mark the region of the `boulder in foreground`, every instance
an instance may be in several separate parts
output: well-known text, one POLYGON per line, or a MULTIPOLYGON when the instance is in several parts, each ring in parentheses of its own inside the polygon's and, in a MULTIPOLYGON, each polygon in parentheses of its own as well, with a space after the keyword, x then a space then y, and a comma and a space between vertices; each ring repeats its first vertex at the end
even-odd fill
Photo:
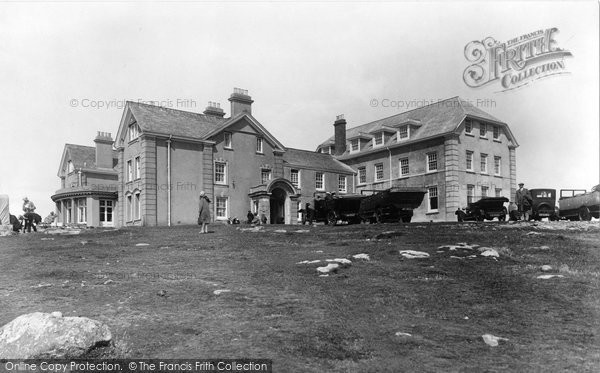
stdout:
POLYGON ((46 313, 36 312, 22 315, 0 328, 0 359, 56 358, 71 358, 80 357, 96 347, 105 346, 111 343, 112 336, 110 330, 106 325, 98 321, 83 317, 62 317, 61 312, 46 313))

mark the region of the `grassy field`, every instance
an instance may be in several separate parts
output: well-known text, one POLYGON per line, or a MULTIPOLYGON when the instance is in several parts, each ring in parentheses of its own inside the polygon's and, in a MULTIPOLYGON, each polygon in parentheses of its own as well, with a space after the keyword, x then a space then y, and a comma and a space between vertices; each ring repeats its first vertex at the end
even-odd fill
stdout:
POLYGON ((344 226, 268 226, 258 233, 239 230, 248 226, 211 225, 211 234, 201 235, 195 226, 107 230, 91 229, 74 236, 32 234, 0 238, 0 326, 25 313, 61 311, 65 316, 78 315, 106 322, 114 334, 114 347, 95 352, 95 356, 153 358, 268 358, 274 360, 274 372, 512 371, 517 372, 599 371, 600 363, 600 231, 597 223, 559 223, 549 224, 395 224, 344 226), (321 278, 315 269, 322 264, 296 264, 303 260, 350 258, 353 265, 321 278), (499 258, 480 256, 477 251, 440 249, 441 245, 453 245, 462 242, 495 248, 499 258), (429 259, 408 259, 399 255, 399 250, 416 250, 430 253, 429 259), (509 339, 492 348, 482 341, 483 333, 509 339), (352 254, 368 253, 370 261, 351 259, 352 254), (549 279, 537 279, 544 274, 562 275, 549 279), (551 272, 541 272, 541 265, 551 265, 551 272))

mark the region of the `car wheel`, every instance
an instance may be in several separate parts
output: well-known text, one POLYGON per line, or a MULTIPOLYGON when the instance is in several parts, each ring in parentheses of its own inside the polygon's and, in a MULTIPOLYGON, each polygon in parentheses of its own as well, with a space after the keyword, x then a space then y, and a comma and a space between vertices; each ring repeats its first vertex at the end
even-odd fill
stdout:
POLYGON ((498 221, 505 221, 506 219, 506 215, 501 215, 498 217, 498 221))
POLYGON ((410 223, 412 218, 411 216, 405 216, 403 217, 402 218, 402 222, 405 223, 410 223))
POLYGON ((584 221, 590 221, 592 217, 590 212, 588 208, 584 206, 582 206, 579 210, 578 216, 579 214, 579 220, 584 221))

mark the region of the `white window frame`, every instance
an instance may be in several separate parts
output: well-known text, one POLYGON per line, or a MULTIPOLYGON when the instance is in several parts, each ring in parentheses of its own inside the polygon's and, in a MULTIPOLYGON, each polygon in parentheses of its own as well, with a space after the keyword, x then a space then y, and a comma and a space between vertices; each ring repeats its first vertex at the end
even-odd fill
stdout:
POLYGON ((136 140, 140 135, 140 129, 138 124, 136 122, 133 123, 128 126, 129 142, 136 140))
POLYGON ((216 220, 227 220, 229 215, 229 198, 220 196, 215 198, 215 214, 216 220), (223 204, 221 203, 224 203, 224 207, 219 205, 223 204))
POLYGON ((499 156, 494 156, 494 174, 497 175, 501 175, 501 157, 499 156))
POLYGON ((495 140, 499 140, 500 138, 500 127, 496 125, 494 125, 493 128, 493 139, 495 140))
POLYGON ((378 147, 383 146, 385 142, 384 139, 384 133, 383 131, 378 133, 373 136, 373 147, 378 147))
POLYGON ((487 125, 484 123, 479 122, 479 128, 480 134, 478 135, 482 138, 487 138, 487 125))
POLYGON ((72 201, 70 200, 66 200, 65 202, 66 220, 67 224, 71 224, 73 221, 73 212, 72 207, 73 209, 72 201))
POLYGON ((466 153, 466 170, 469 171, 474 171, 473 164, 474 152, 472 151, 467 150, 466 153))
POLYGON ((227 162, 217 161, 215 161, 214 168, 214 183, 220 185, 227 185, 227 162), (218 166, 219 166, 221 165, 223 166, 223 170, 222 172, 218 172, 218 166), (220 174, 224 175, 222 176, 223 180, 218 180, 217 174, 218 175, 222 175, 220 174))
POLYGON ((232 133, 230 132, 224 132, 224 145, 223 145, 225 149, 232 149, 232 133))
POLYGON ((433 185, 435 186, 428 186, 427 189, 427 212, 430 213, 434 213, 439 212, 439 194, 437 185, 433 185), (436 198, 437 200, 437 208, 431 208, 431 204, 432 198, 436 198), (433 196, 431 195, 433 190, 434 192, 435 190, 435 195, 433 196))
POLYGON ((366 171, 366 167, 364 166, 362 167, 360 167, 356 170, 358 170, 358 183, 359 185, 363 185, 366 184, 367 180, 366 171))
POLYGON ((300 182, 300 170, 298 169, 291 169, 290 172, 290 180, 293 186, 298 189, 301 189, 300 182))
POLYGON ((324 172, 320 172, 319 171, 315 172, 315 189, 321 191, 325 190, 325 176, 324 172), (320 187, 319 185, 320 183, 320 187))
POLYGON ((495 197, 502 197, 502 189, 500 188, 495 188, 495 197))
POLYGON ((350 142, 350 152, 352 153, 361 151, 360 150, 360 139, 356 138, 358 139, 351 139, 350 142), (354 149, 354 145, 356 144, 356 149, 354 149))
POLYGON ((378 163, 374 165, 375 169, 374 176, 374 181, 376 182, 383 181, 384 179, 384 167, 383 163, 378 163))
POLYGON ((129 182, 133 181, 133 171, 132 160, 128 160, 127 163, 127 182, 129 182))
POLYGON ((397 136, 398 142, 406 140, 410 138, 410 127, 407 125, 405 125, 398 128, 397 136), (402 136, 405 132, 406 136, 402 136))
POLYGON ((74 170, 74 166, 72 161, 70 159, 67 163, 67 173, 69 174, 73 172, 74 170))
POLYGON ((129 192, 126 196, 126 221, 129 222, 133 221, 133 195, 130 193, 129 192))
POLYGON ((338 175, 338 191, 341 193, 346 193, 347 191, 347 177, 344 175, 338 175))
POLYGON ((410 174, 410 165, 409 158, 407 157, 403 158, 402 157, 399 161, 399 167, 400 175, 402 176, 406 176, 410 174), (406 172, 404 172, 404 167, 406 168, 406 172), (405 162, 405 165, 403 165, 403 162, 405 162))
POLYGON ((140 191, 136 191, 133 195, 133 215, 132 217, 134 221, 141 220, 141 193, 140 191))
POLYGON ((480 153, 480 172, 484 174, 487 174, 488 172, 488 155, 484 153, 480 153))
POLYGON ((438 170, 438 161, 437 152, 431 152, 426 154, 426 162, 427 162, 426 166, 427 172, 434 172, 438 170), (432 163, 433 165, 434 163, 435 167, 436 168, 431 168, 432 163))
POLYGON ((481 196, 482 198, 490 196, 489 195, 489 187, 487 186, 481 186, 481 196))
POLYGON ((83 224, 87 223, 87 202, 86 198, 78 198, 77 200, 76 198, 77 210, 77 222, 81 224, 83 224))
POLYGON ((272 179, 272 170, 270 169, 265 168, 261 168, 261 184, 265 185, 269 183, 272 179))
POLYGON ((471 184, 467 184, 467 203, 471 203, 474 202, 475 185, 471 184))
POLYGON ((256 148, 256 153, 260 154, 264 154, 264 139, 261 137, 257 137, 256 148))
POLYGON ((469 119, 466 119, 465 122, 465 133, 468 134, 472 134, 473 130, 473 121, 469 119))
POLYGON ((134 179, 137 180, 141 178, 141 160, 140 156, 136 156, 138 157, 135 157, 135 166, 134 179))
POLYGON ((113 202, 112 200, 108 200, 100 199, 99 202, 99 213, 100 215, 99 220, 101 224, 104 223, 112 223, 113 221, 113 202), (108 219, 109 215, 109 209, 110 211, 110 219, 108 219))

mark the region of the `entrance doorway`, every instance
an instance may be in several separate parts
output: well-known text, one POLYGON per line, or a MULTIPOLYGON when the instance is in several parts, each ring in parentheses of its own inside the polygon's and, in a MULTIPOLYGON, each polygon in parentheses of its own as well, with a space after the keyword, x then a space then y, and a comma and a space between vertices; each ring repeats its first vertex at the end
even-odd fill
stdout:
POLYGON ((279 188, 275 188, 271 191, 270 200, 270 220, 271 224, 285 224, 285 202, 287 197, 287 193, 283 189, 279 188))

